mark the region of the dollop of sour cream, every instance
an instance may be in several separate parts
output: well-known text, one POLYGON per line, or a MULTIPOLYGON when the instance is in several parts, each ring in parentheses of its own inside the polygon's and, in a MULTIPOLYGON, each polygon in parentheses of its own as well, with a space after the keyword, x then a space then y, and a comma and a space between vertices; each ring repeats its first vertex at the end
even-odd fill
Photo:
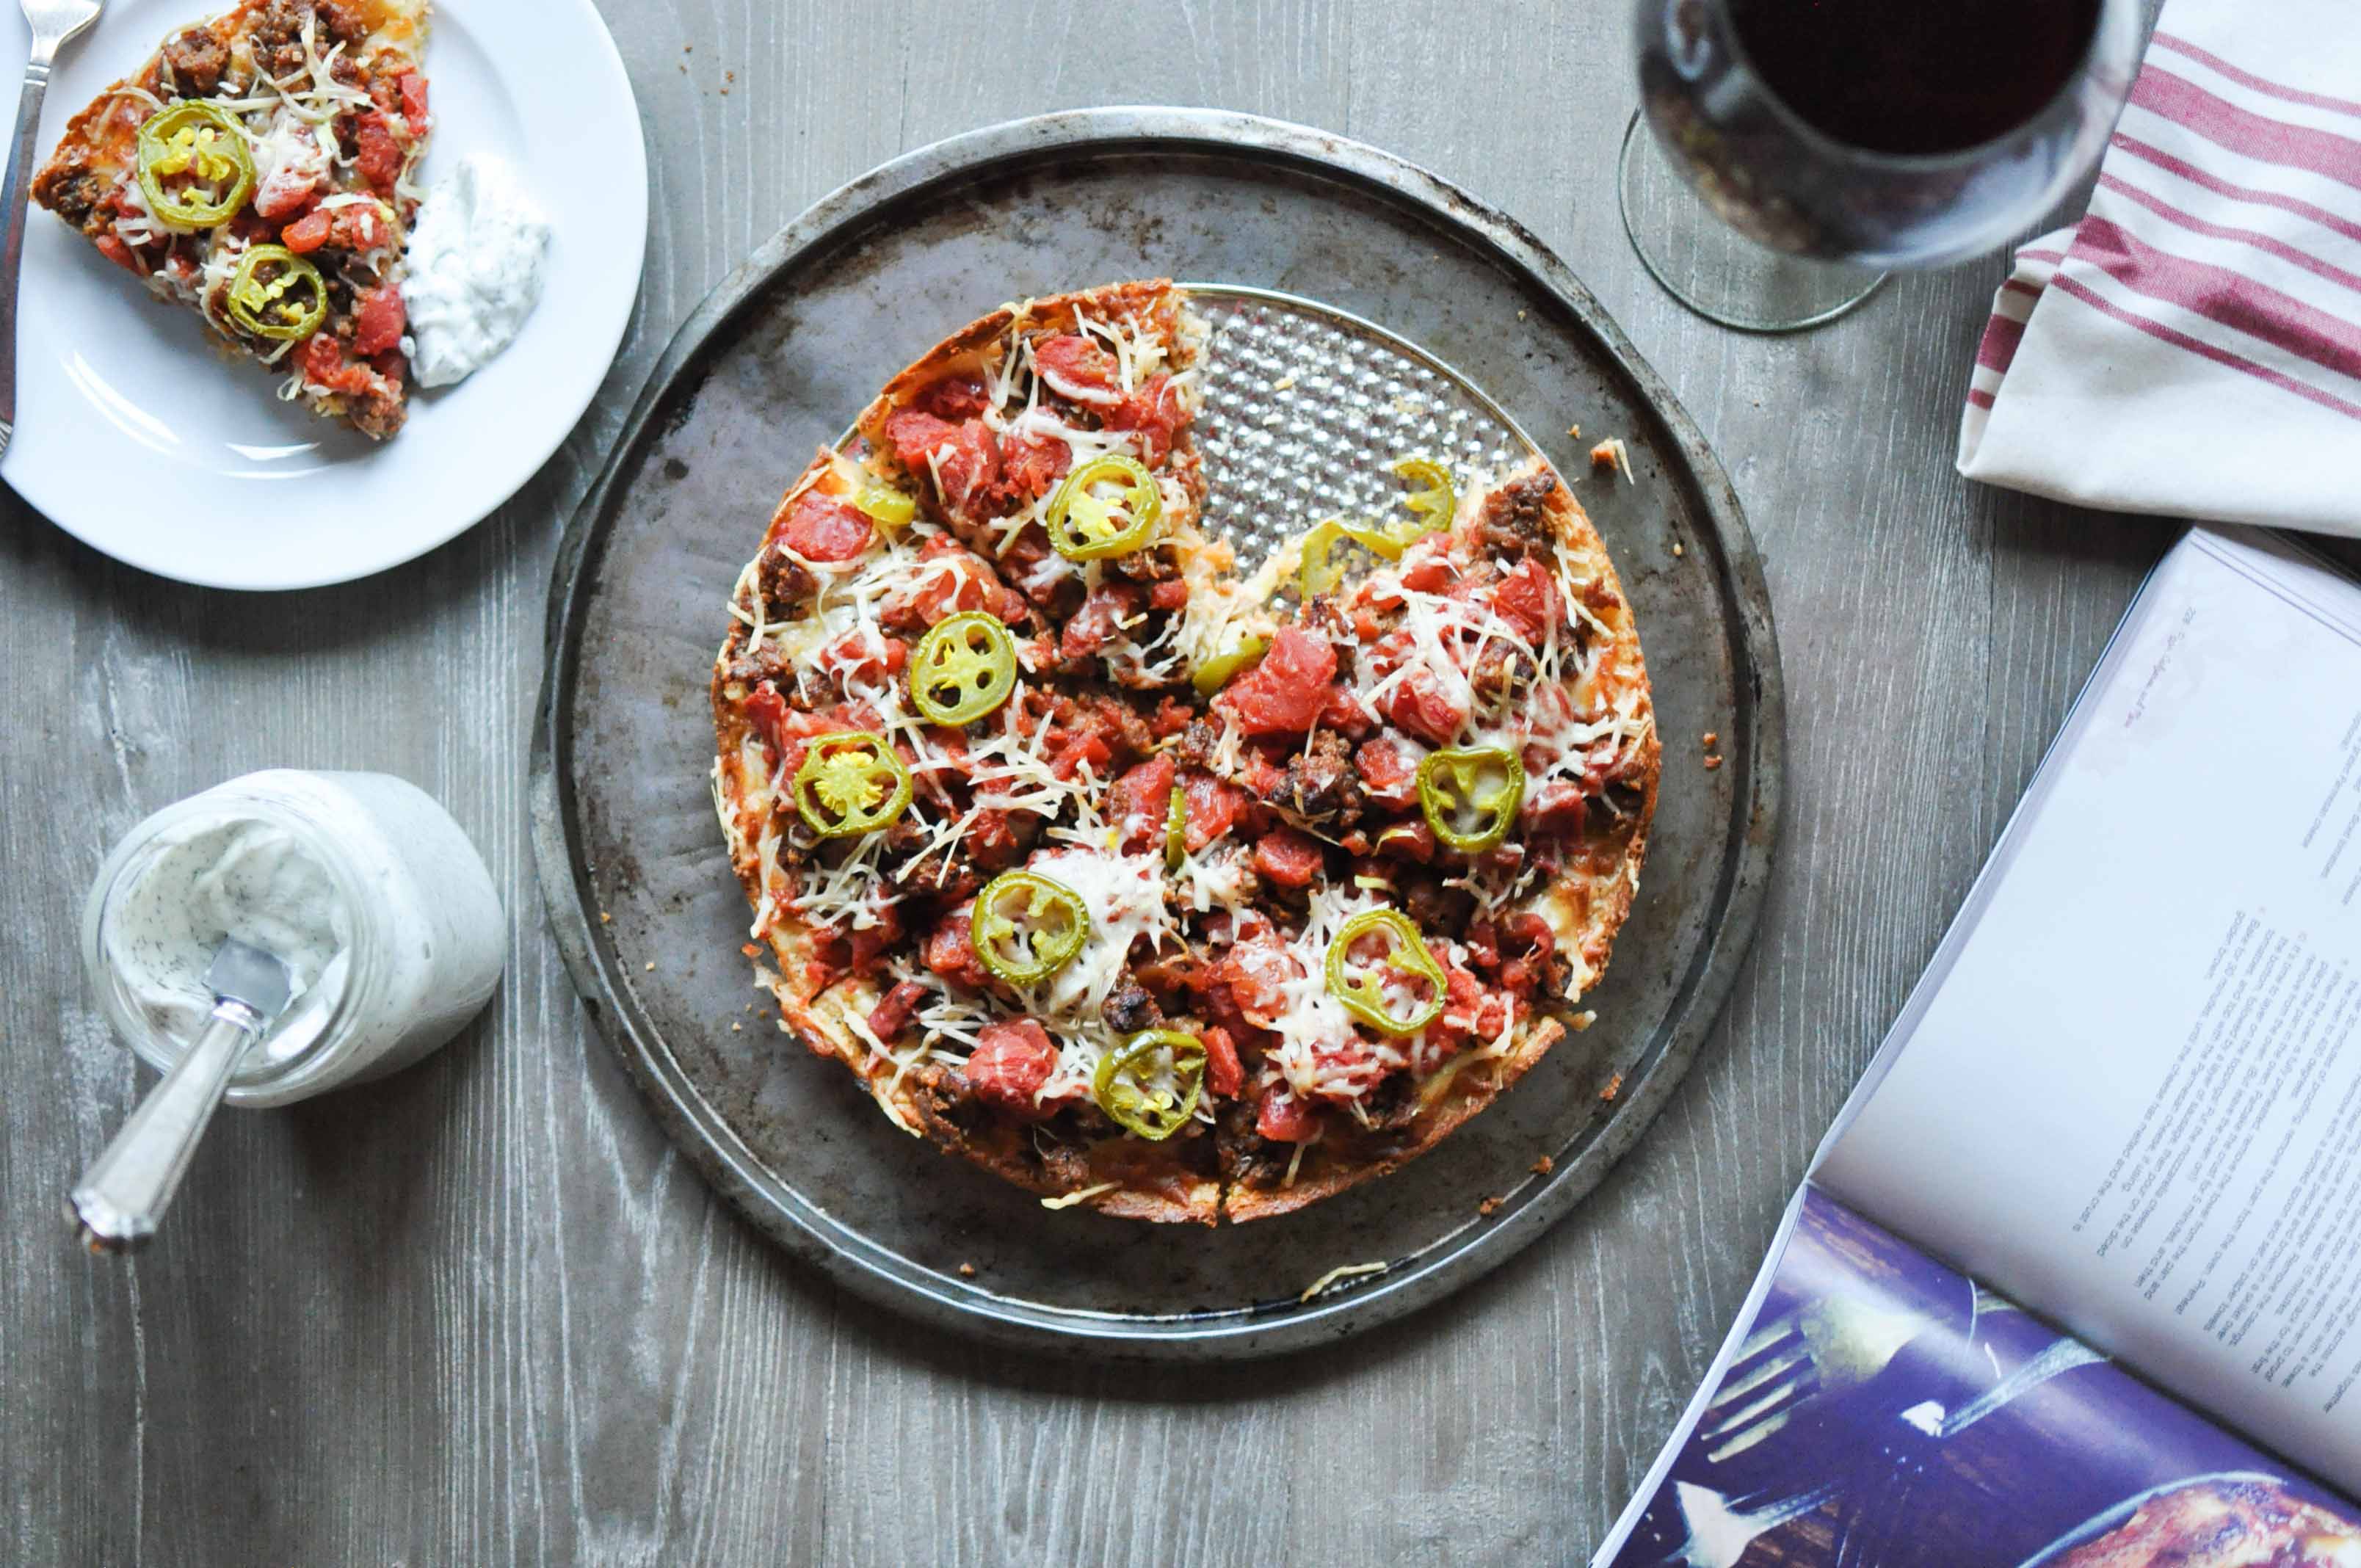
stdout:
POLYGON ((453 385, 493 359, 514 340, 537 302, 544 285, 550 228, 505 163, 478 154, 465 159, 431 188, 411 236, 402 294, 407 310, 412 374, 421 387, 453 385))
POLYGON ((203 977, 221 943, 231 937, 275 955, 288 965, 294 983, 289 1004, 267 1037, 266 1050, 275 1058, 299 1051, 316 1035, 342 990, 353 930, 351 916, 329 872, 285 828, 245 818, 176 829, 158 846, 159 851, 125 892, 106 930, 106 957, 137 1004, 157 1028, 174 1039, 190 1040, 202 1029, 215 1000, 203 977))

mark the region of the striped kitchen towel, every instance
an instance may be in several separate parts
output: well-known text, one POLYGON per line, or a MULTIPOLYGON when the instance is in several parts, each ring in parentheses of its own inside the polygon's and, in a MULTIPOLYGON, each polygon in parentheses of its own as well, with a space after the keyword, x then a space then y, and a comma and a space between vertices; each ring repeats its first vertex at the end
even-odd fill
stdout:
POLYGON ((2097 507, 2361 535, 2361 0, 2169 0, 2106 155, 2089 212, 2078 225, 2038 238, 2018 251, 1982 338, 1963 421, 1958 466, 1968 477, 2097 507))

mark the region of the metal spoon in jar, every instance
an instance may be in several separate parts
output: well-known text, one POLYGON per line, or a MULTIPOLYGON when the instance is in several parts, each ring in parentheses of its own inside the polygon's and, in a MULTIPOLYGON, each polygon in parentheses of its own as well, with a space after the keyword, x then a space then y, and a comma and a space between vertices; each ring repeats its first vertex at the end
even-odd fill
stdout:
POLYGON ((288 1004, 294 982, 286 965, 273 955, 231 938, 217 951, 204 977, 216 1000, 208 1024, 193 1044, 179 1057, 71 1194, 68 1212, 84 1245, 93 1252, 125 1252, 141 1247, 151 1238, 240 1059, 288 1004))

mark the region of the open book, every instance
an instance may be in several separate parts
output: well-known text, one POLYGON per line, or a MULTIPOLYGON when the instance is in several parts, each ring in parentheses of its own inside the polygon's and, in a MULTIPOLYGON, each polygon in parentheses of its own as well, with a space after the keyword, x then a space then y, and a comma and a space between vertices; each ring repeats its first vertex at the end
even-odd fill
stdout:
POLYGON ((1705 1387, 1595 1562, 1600 1565, 2074 1568, 2361 1568, 2361 587, 2271 535, 2193 530, 2145 585, 1896 1025, 1823 1146, 1705 1387))

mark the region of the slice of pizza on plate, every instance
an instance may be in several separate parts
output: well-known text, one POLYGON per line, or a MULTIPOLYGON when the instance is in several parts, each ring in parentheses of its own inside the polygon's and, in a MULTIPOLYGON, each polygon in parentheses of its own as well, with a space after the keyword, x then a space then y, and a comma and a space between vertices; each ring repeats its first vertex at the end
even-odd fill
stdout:
POLYGON ((195 309, 226 348, 258 361, 280 377, 280 395, 382 441, 400 431, 406 416, 405 313, 401 288, 406 240, 422 195, 414 178, 433 126, 420 60, 426 38, 426 0, 247 0, 225 15, 179 30, 142 68, 78 113, 32 186, 33 195, 162 300, 195 309))

